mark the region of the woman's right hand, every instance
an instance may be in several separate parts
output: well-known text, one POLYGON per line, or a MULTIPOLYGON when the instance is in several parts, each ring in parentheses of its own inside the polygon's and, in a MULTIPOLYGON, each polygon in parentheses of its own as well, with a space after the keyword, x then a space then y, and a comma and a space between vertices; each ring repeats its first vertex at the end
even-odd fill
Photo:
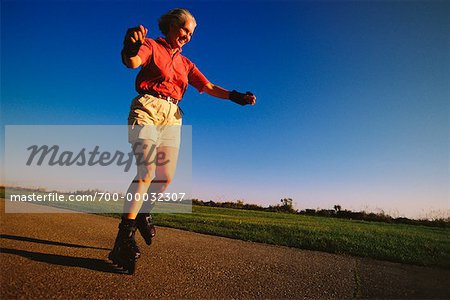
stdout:
POLYGON ((134 44, 138 42, 142 43, 140 44, 144 43, 146 36, 147 32, 148 34, 148 29, 143 26, 144 25, 140 25, 137 27, 129 28, 126 34, 124 43, 129 43, 134 44))
POLYGON ((126 57, 129 58, 136 56, 138 53, 140 46, 144 43, 148 29, 141 25, 137 27, 129 28, 125 36, 124 42, 124 46, 123 51, 126 57))

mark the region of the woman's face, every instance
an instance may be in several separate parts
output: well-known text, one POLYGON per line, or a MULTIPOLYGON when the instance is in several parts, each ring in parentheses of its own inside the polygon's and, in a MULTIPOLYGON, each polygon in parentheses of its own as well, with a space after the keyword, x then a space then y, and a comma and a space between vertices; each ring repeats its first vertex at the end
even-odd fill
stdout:
POLYGON ((188 19, 184 25, 180 26, 176 24, 172 24, 166 37, 167 42, 173 47, 171 48, 181 48, 190 41, 191 38, 196 26, 194 21, 192 19, 188 19))

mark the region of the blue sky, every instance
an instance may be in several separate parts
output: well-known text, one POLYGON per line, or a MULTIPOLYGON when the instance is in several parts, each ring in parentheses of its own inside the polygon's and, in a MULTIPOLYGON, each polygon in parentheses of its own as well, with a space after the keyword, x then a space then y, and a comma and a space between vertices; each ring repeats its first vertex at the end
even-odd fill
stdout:
POLYGON ((191 42, 183 48, 183 53, 193 61, 211 82, 229 89, 255 92, 258 103, 253 107, 241 107, 229 102, 198 94, 191 86, 181 104, 185 112, 184 123, 193 126, 193 191, 200 199, 238 200, 265 205, 277 203, 281 198, 292 197, 297 208, 330 208, 335 204, 352 209, 383 210, 395 215, 423 216, 434 211, 449 213, 449 167, 450 63, 449 54, 450 4, 443 1, 364 1, 360 2, 268 1, 198 1, 194 2, 156 1, 1 1, 1 124, 125 124, 131 98, 135 96, 134 79, 138 71, 126 69, 120 62, 120 53, 124 33, 128 27, 142 24, 148 28, 150 37, 158 37, 157 18, 173 7, 186 7, 195 15, 198 25, 191 42))

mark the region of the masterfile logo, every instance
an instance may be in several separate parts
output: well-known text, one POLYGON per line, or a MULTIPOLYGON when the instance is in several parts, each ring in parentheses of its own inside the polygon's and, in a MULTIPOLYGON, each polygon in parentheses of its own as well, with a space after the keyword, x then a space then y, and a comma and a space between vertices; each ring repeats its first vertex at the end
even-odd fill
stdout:
POLYGON ((6 212, 13 212, 11 202, 16 205, 33 203, 58 205, 60 207, 81 211, 105 213, 112 212, 122 212, 123 204, 127 201, 147 201, 155 204, 155 212, 175 211, 180 212, 190 212, 192 208, 186 209, 186 205, 176 206, 174 204, 186 203, 191 198, 192 172, 192 131, 190 126, 181 126, 182 141, 179 153, 175 179, 164 193, 158 194, 150 193, 139 199, 134 195, 127 192, 130 182, 135 178, 138 166, 142 164, 148 165, 163 166, 171 162, 157 144, 148 145, 136 141, 133 145, 128 142, 128 125, 6 125, 5 130, 5 198, 12 200, 6 202, 6 212), (135 146, 148 150, 142 152, 136 151, 135 146), (157 209, 164 205, 164 209, 157 209))

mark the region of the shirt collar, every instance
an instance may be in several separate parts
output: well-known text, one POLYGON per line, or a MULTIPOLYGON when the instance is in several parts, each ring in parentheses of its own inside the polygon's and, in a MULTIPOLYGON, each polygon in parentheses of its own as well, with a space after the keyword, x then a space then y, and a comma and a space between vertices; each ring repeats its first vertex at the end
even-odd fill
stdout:
MULTIPOLYGON (((173 50, 172 46, 167 42, 165 38, 160 37, 156 39, 156 43, 157 42, 166 48, 169 52, 169 53, 173 53, 170 51, 173 50)), ((180 48, 176 48, 177 51, 173 54, 180 53, 182 52, 182 49, 180 48)))

